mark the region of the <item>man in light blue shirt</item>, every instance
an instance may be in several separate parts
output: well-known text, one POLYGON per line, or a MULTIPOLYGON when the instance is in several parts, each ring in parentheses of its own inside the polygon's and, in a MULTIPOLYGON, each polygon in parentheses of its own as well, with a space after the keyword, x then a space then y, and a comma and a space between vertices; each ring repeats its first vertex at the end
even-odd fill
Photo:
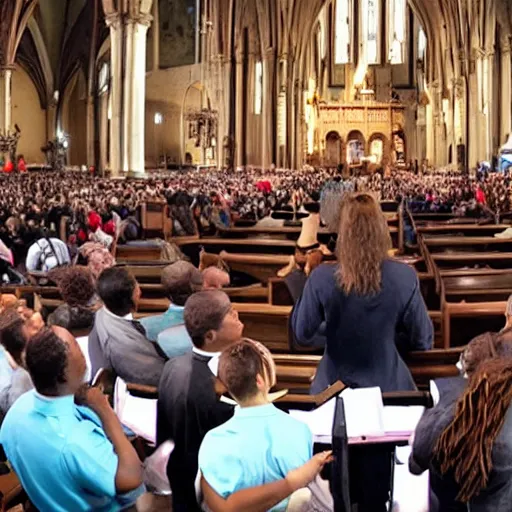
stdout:
POLYGON ((7 413, 0 432, 0 441, 8 458, 33 504, 42 512, 118 511, 134 504, 138 496, 144 492, 141 475, 141 464, 135 451, 123 432, 122 428, 106 397, 96 388, 81 392, 86 367, 84 357, 76 341, 68 331, 58 327, 42 330, 28 342, 26 350, 26 363, 36 389, 28 392, 20 397, 7 413), (87 407, 75 405, 75 394, 80 394, 87 407))
POLYGON ((184 306, 187 300, 193 293, 203 289, 203 277, 200 271, 187 261, 178 261, 166 267, 162 271, 161 281, 166 295, 171 302, 169 309, 163 314, 148 317, 140 320, 145 329, 147 338, 153 342, 157 342, 168 358, 183 355, 192 350, 192 343, 184 326, 184 306), (183 328, 175 329, 178 325, 183 328))
MULTIPOLYGON (((269 400, 268 391, 274 383, 272 377, 275 373, 271 357, 265 358, 260 348, 253 342, 245 340, 225 350, 220 356, 218 372, 219 378, 240 406, 230 420, 207 433, 202 443, 199 454, 199 465, 203 478, 221 497, 226 498, 236 491, 277 481, 285 477, 288 472, 299 467, 311 458, 313 445, 311 432, 308 426, 276 408, 269 400)), ((288 499, 273 507, 272 512, 286 510, 288 499)))

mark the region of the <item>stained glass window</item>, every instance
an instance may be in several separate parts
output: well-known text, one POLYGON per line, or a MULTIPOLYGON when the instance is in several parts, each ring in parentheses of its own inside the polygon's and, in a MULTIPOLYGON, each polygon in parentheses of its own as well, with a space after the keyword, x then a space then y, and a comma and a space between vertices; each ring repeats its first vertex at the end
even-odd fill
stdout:
POLYGON ((362 24, 363 42, 366 60, 366 64, 379 64, 380 62, 379 42, 380 12, 379 4, 380 0, 362 0, 362 24))
POLYGON ((263 96, 262 98, 263 90, 263 70, 261 61, 257 61, 255 65, 255 96, 254 113, 257 115, 261 115, 262 111, 262 106, 263 96))
POLYGON ((392 64, 403 64, 406 38, 406 0, 389 0, 388 21, 388 40, 389 62, 392 64))
POLYGON ((352 17, 352 0, 337 0, 335 8, 335 64, 346 64, 351 62, 352 17))

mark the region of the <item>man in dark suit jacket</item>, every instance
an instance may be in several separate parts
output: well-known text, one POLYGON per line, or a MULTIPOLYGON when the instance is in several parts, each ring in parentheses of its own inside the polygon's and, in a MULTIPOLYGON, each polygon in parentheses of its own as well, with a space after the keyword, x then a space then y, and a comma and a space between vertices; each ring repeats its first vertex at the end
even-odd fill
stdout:
POLYGON ((175 447, 169 459, 167 471, 173 495, 173 512, 193 512, 199 509, 196 499, 194 485, 198 470, 198 454, 201 443, 207 432, 228 420, 233 414, 233 406, 219 400, 215 388, 216 364, 221 351, 241 339, 243 326, 231 304, 229 298, 223 291, 212 291, 195 292, 188 300, 185 306, 184 316, 185 324, 194 345, 192 352, 183 356, 171 358, 165 366, 159 386, 157 421, 157 445, 169 439, 174 441, 175 447))
POLYGON ((165 355, 159 351, 158 346, 147 339, 143 326, 138 322, 134 320, 132 314, 140 297, 140 289, 137 282, 124 268, 114 267, 103 271, 98 280, 97 291, 105 306, 96 312, 94 327, 89 337, 88 347, 91 364, 91 373, 93 377, 100 368, 113 369, 117 376, 128 382, 145 385, 157 386, 166 361, 165 355))

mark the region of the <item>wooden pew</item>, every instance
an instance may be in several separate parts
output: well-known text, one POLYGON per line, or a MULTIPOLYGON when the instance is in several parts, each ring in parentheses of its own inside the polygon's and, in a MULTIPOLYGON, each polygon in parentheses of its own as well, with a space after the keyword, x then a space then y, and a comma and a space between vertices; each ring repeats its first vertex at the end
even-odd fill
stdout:
POLYGON ((497 332, 503 328, 505 323, 504 314, 506 306, 506 301, 496 301, 492 302, 454 303, 443 302, 443 340, 445 348, 456 347, 467 343, 474 337, 478 335, 489 331, 493 332, 497 332))
POLYGON ((142 246, 122 245, 118 245, 116 249, 116 259, 119 263, 126 262, 137 262, 160 261, 161 257, 161 248, 157 246, 142 246))
POLYGON ((462 273, 455 275, 445 275, 441 274, 444 285, 444 289, 445 297, 447 302, 484 302, 498 300, 506 300, 512 292, 512 274, 510 271, 498 274, 485 272, 478 274, 474 271, 467 274, 462 273))
POLYGON ((283 255, 247 254, 239 254, 229 253, 225 251, 221 251, 220 256, 222 261, 226 263, 231 271, 239 272, 252 277, 262 283, 267 284, 269 280, 277 275, 277 272, 288 264, 290 260, 290 256, 283 255))
POLYGON ((426 235, 447 236, 453 236, 462 235, 466 237, 495 237, 493 235, 501 232, 511 226, 503 224, 498 225, 494 224, 488 225, 466 224, 416 224, 418 234, 426 235))
MULTIPOLYGON (((290 345, 289 321, 292 306, 286 305, 279 306, 268 304, 242 303, 234 303, 233 307, 238 312, 240 319, 244 324, 244 336, 260 341, 268 347, 274 353, 305 353, 318 352, 317 348, 313 349, 294 347, 290 345)), ((164 304, 160 301, 156 301, 151 305, 148 300, 139 309, 136 317, 139 318, 164 311, 164 304)), ((436 334, 435 347, 442 345, 440 338, 441 330, 441 313, 437 311, 430 311, 429 314, 434 324, 436 334)))
MULTIPOLYGON (((430 380, 455 376, 459 374, 456 364, 459 360, 462 348, 447 350, 434 350, 426 352, 412 352, 406 356, 406 362, 416 383, 420 389, 428 389, 430 380)), ((283 354, 272 354, 275 363, 277 379, 276 390, 288 389, 292 395, 307 395, 312 381, 315 375, 321 356, 313 355, 283 354)), ((135 395, 155 398, 158 396, 156 387, 128 384, 128 390, 135 395)), ((282 401, 289 401, 291 397, 289 396, 282 401)))
MULTIPOLYGON (((136 279, 139 283, 142 293, 142 299, 159 298, 165 298, 164 290, 161 284, 161 276, 163 269, 170 263, 166 262, 155 264, 125 265, 125 267, 136 279)), ((268 291, 263 285, 259 284, 236 287, 228 287, 223 289, 230 297, 232 301, 247 302, 268 302, 268 291)))
POLYGON ((429 251, 434 255, 441 253, 447 253, 450 251, 464 251, 476 253, 479 252, 490 252, 495 251, 508 252, 512 252, 512 239, 501 239, 493 237, 475 236, 456 236, 450 237, 440 236, 424 237, 425 243, 429 251))
POLYGON ((439 268, 440 272, 462 270, 466 267, 469 267, 468 270, 475 266, 486 267, 492 269, 512 269, 512 252, 454 252, 448 253, 435 253, 431 256, 435 265, 439 268))
POLYGON ((203 238, 195 240, 181 240, 179 237, 172 240, 188 255, 187 251, 194 250, 198 251, 200 247, 204 247, 206 251, 218 254, 227 248, 236 252, 249 253, 293 254, 295 250, 295 242, 291 240, 287 240, 268 238, 227 239, 212 237, 208 238, 203 238))
POLYGON ((474 337, 487 331, 499 331, 503 326, 504 302, 512 292, 512 248, 511 241, 479 236, 466 236, 452 237, 436 236, 429 239, 420 234, 419 239, 420 246, 425 245, 426 257, 434 268, 438 292, 440 296, 442 317, 441 321, 443 346, 445 348, 466 344, 474 337), (474 250, 465 251, 469 248, 474 250))

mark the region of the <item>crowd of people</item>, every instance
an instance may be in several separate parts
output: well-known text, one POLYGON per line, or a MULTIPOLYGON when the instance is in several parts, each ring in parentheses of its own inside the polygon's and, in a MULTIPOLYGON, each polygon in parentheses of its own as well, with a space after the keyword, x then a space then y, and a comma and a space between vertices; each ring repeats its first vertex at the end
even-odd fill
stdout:
POLYGON ((7 263, 16 270, 43 271, 69 263, 81 253, 82 259, 95 261, 97 275, 101 270, 101 263, 118 243, 133 241, 141 237, 141 204, 149 202, 168 203, 173 236, 211 234, 219 228, 229 227, 238 222, 251 223, 262 222, 283 211, 293 218, 309 203, 316 202, 333 183, 349 190, 371 192, 378 200, 391 201, 406 200, 413 211, 453 213, 457 215, 495 218, 510 212, 510 178, 502 174, 482 173, 475 176, 439 171, 421 175, 407 171, 377 172, 371 176, 343 177, 336 169, 305 169, 298 171, 276 170, 271 173, 252 169, 243 172, 211 171, 170 172, 163 176, 153 175, 145 180, 114 180, 92 177, 82 172, 12 174, 0 176, 3 194, 0 198, 0 276, 7 275, 8 280, 20 278, 5 268, 7 263))
MULTIPOLYGON (((0 296, 0 445, 33 505, 40 511, 127 510, 147 491, 148 474, 128 437, 133 434, 120 420, 96 383, 106 369, 124 382, 157 388, 156 435, 157 451, 171 442, 164 478, 170 486, 174 511, 333 511, 332 487, 325 479, 334 455, 330 451, 317 453, 308 426, 273 404, 269 393, 276 383, 276 367, 268 348, 243 336, 244 327, 223 287, 229 284, 229 275, 216 267, 200 270, 184 260, 167 266, 160 277, 171 306, 165 313, 137 320, 134 316, 141 293, 139 284, 125 268, 108 264, 98 272, 81 265, 54 268, 52 279, 58 284, 64 303, 46 320, 16 296, 0 296), (88 337, 76 339, 72 332, 88 330, 88 337)), ((348 193, 340 203, 336 218, 338 237, 335 262, 320 265, 309 274, 293 308, 290 325, 295 344, 324 351, 311 391, 317 394, 339 380, 353 388, 379 386, 382 391, 410 391, 416 388, 403 356, 413 350, 430 350, 433 344, 433 327, 413 268, 389 259, 390 235, 374 192, 348 193)), ((459 507, 480 512, 509 510, 512 485, 510 466, 511 393, 509 331, 472 341, 461 360, 461 379, 442 383, 439 403, 424 415, 416 432, 410 466, 413 473, 429 469, 435 477, 432 487, 440 511, 459 507)), ((388 455, 359 453, 352 499, 361 512, 386 511, 391 473, 388 455)), ((98 210, 111 204, 116 193, 133 186, 132 208, 159 189, 165 195, 166 181, 97 183, 105 195, 90 195, 91 183, 87 180, 75 189, 98 210)), ((43 219, 50 201, 43 189, 69 198, 69 193, 55 183, 45 185, 37 178, 27 178, 39 197, 28 208, 43 219)), ((23 217, 26 206, 20 205, 8 214, 23 217)), ((199 180, 199 176, 177 176, 176 181, 199 180)), ((267 196, 276 183, 260 184, 267 196)), ((127 208, 122 200, 114 207, 127 208)))

